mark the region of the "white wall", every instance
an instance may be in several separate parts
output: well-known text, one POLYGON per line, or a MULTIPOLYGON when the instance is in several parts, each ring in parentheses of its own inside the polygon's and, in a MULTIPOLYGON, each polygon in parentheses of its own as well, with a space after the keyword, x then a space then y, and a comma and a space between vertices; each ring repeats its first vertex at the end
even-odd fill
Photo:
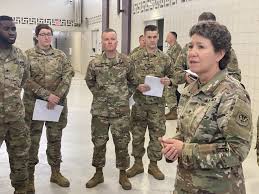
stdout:
MULTIPOLYGON (((191 1, 182 3, 180 0, 176 5, 165 8, 156 9, 149 11, 133 15, 132 18, 132 39, 131 48, 138 46, 138 36, 143 33, 144 21, 159 18, 164 18, 164 38, 168 31, 176 31, 178 35, 178 41, 182 46, 189 41, 188 32, 192 25, 196 23, 199 15, 204 11, 212 11, 217 17, 217 21, 227 26, 232 35, 232 43, 237 55, 242 73, 242 80, 252 99, 252 103, 253 111, 259 112, 259 67, 258 63, 259 59, 259 0, 218 0, 214 1, 208 0, 193 0, 191 1)), ((141 0, 133 0, 133 4, 141 2, 141 0)))
POLYGON ((101 38, 100 40, 102 28, 101 18, 102 12, 102 0, 89 0, 85 1, 84 0, 83 7, 83 23, 81 31, 82 31, 82 38, 81 43, 82 41, 81 54, 81 70, 82 74, 85 74, 90 60, 92 59, 94 55, 92 51, 92 39, 91 35, 92 30, 97 30, 100 32, 97 36, 99 44, 100 46, 101 42, 101 38))
POLYGON ((72 32, 72 43, 70 51, 71 51, 72 57, 71 62, 73 65, 75 71, 80 72, 81 72, 81 47, 82 47, 81 43, 82 35, 81 37, 82 33, 80 32, 72 32))
POLYGON ((117 49, 120 53, 121 51, 121 39, 122 35, 121 37, 122 27, 122 18, 120 13, 118 16, 117 11, 117 0, 110 0, 110 4, 109 15, 110 19, 109 23, 109 27, 113 29, 117 32, 118 44, 117 49))
POLYGON ((1 15, 19 16, 22 17, 33 17, 54 18, 58 18, 62 17, 64 19, 72 19, 73 15, 73 7, 69 2, 69 0, 0 0, 0 11, 1 15))

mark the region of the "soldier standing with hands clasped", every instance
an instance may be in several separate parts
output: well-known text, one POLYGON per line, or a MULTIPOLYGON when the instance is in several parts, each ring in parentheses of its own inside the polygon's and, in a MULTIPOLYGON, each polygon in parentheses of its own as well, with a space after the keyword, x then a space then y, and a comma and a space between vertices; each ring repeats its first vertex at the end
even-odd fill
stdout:
POLYGON ((130 158, 128 152, 128 144, 130 140, 129 128, 130 122, 130 116, 129 99, 137 85, 134 78, 134 66, 130 64, 128 57, 117 52, 116 48, 118 43, 116 32, 112 29, 108 29, 102 32, 102 47, 104 51, 101 55, 97 55, 89 64, 85 79, 88 86, 93 95, 93 100, 91 109, 92 117, 91 129, 92 131, 92 141, 94 145, 94 150, 92 164, 96 169, 96 172, 92 178, 86 183, 86 187, 90 188, 94 187, 100 183, 104 182, 103 170, 102 170, 105 165, 106 144, 109 138, 108 133, 110 128, 115 146, 116 160, 116 167, 120 170, 119 181, 123 189, 128 190, 132 188, 131 184, 126 174, 126 170, 129 166, 130 162, 130 158))
POLYGON ((162 151, 166 158, 173 161, 178 160, 177 172, 175 183, 175 193, 180 194, 202 194, 206 193, 215 194, 245 194, 245 182, 243 174, 242 163, 248 155, 251 146, 252 132, 252 124, 251 103, 249 95, 240 82, 228 74, 226 70, 230 58, 231 50, 231 36, 226 27, 216 22, 210 21, 206 22, 200 22, 191 28, 190 33, 191 40, 188 50, 188 63, 191 71, 195 73, 199 76, 197 80, 188 85, 182 93, 178 109, 177 135, 173 138, 165 139, 159 138, 164 147, 162 151))
POLYGON ((52 48, 51 43, 53 35, 52 28, 45 24, 40 24, 36 27, 35 32, 37 43, 34 48, 27 50, 26 53, 31 65, 31 77, 26 83, 23 101, 25 106, 26 114, 26 122, 30 129, 31 145, 29 152, 29 163, 28 167, 29 177, 29 182, 27 192, 31 194, 35 193, 34 182, 34 173, 36 164, 39 162, 38 155, 40 140, 42 133, 44 123, 46 127, 47 143, 47 150, 46 150, 48 162, 51 167, 51 174, 50 181, 57 184, 62 187, 70 187, 70 181, 60 173, 60 165, 62 161, 61 146, 62 133, 67 124, 67 94, 68 94, 74 72, 70 62, 65 54, 60 50, 52 48), (36 99, 41 99, 47 101, 47 108, 52 109, 58 104, 64 106, 58 122, 42 121, 38 121, 32 120, 33 111, 36 99))

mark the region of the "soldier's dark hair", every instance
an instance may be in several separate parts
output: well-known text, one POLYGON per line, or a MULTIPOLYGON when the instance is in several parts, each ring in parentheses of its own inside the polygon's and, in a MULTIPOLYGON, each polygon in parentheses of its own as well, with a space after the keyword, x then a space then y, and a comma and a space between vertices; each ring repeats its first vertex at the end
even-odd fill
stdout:
POLYGON ((37 40, 36 36, 33 36, 33 41, 34 45, 37 45, 38 44, 38 40, 37 40))
POLYGON ((201 21, 210 21, 208 20, 212 21, 216 21, 216 16, 211 12, 203 12, 198 18, 199 23, 201 21))
POLYGON ((106 32, 106 33, 109 32, 113 32, 117 34, 115 30, 111 28, 106 28, 108 29, 103 30, 102 34, 106 32))
POLYGON ((148 31, 157 31, 158 33, 158 27, 154 25, 148 25, 146 26, 145 26, 144 30, 144 34, 148 31))
POLYGON ((176 40, 177 38, 177 33, 173 31, 170 32, 170 33, 175 36, 176 40))
POLYGON ((139 38, 139 39, 143 37, 144 37, 144 35, 140 35, 139 38))
POLYGON ((35 33, 37 37, 38 36, 40 31, 43 29, 47 29, 50 30, 52 35, 53 35, 53 31, 51 27, 47 24, 38 24, 35 29, 35 33))
POLYGON ((3 15, 0 16, 0 21, 13 21, 13 18, 9 16, 3 15))
POLYGON ((196 34, 210 40, 214 48, 214 51, 217 52, 224 50, 225 54, 223 58, 219 61, 219 67, 221 70, 226 68, 228 63, 230 59, 231 39, 231 35, 226 26, 220 24, 214 21, 203 21, 205 22, 200 22, 193 26, 190 31, 189 33, 190 37, 196 34))

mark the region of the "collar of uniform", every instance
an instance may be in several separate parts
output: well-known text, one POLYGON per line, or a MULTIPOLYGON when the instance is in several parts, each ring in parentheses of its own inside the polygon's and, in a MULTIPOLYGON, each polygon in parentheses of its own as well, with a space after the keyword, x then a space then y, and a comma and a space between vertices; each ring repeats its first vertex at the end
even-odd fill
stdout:
POLYGON ((50 48, 48 50, 44 50, 40 48, 38 48, 40 47, 36 45, 35 47, 35 51, 38 53, 45 55, 50 55, 54 53, 54 50, 50 44, 50 48))
POLYGON ((169 49, 175 48, 178 44, 177 40, 174 44, 175 45, 170 46, 169 49))
MULTIPOLYGON (((109 58, 108 59, 105 52, 103 52, 102 55, 103 62, 104 60, 106 64, 107 63, 111 60, 113 60, 109 58)), ((118 64, 120 60, 120 56, 117 50, 116 49, 116 54, 115 58, 112 58, 115 59, 118 64)))
POLYGON ((225 79, 225 78, 227 74, 226 70, 222 70, 216 74, 210 81, 201 87, 199 89, 199 85, 198 80, 194 82, 191 86, 189 90, 190 94, 195 94, 193 95, 200 93, 198 92, 203 92, 205 95, 209 95, 214 92, 214 91, 217 87, 220 82, 225 79))
POLYGON ((15 47, 13 46, 11 46, 10 54, 8 56, 4 55, 6 56, 0 54, 0 56, 1 60, 5 60, 9 61, 17 58, 17 51, 15 47))
POLYGON ((148 53, 146 48, 144 48, 144 54, 145 56, 154 57, 159 55, 160 54, 160 50, 157 48, 155 52, 151 54, 152 53, 148 53))

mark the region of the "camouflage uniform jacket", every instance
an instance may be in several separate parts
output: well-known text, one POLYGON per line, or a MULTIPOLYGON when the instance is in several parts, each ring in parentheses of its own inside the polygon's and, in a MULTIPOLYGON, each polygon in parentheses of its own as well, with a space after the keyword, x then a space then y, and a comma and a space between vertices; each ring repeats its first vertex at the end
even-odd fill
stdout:
MULTIPOLYGON (((171 62, 169 57, 161 51, 158 48, 157 51, 153 54, 148 54, 146 49, 144 49, 136 53, 131 56, 131 60, 135 67, 136 75, 138 83, 144 83, 145 78, 147 75, 161 78, 166 76, 170 78, 173 83, 173 70, 171 62)), ((164 104, 165 100, 164 95, 162 98, 158 97, 148 96, 144 95, 139 91, 137 90, 134 95, 134 99, 136 103, 143 104, 164 104)))
POLYGON ((39 98, 46 101, 51 93, 60 97, 61 98, 60 102, 65 101, 67 95, 71 84, 72 77, 74 76, 74 72, 70 62, 65 54, 61 50, 55 49, 51 47, 48 51, 44 51, 37 46, 31 49, 30 49, 25 52, 27 55, 31 65, 31 78, 27 82, 25 88, 25 100, 29 99, 34 100, 32 99, 39 98))
POLYGON ((213 193, 221 193, 219 184, 232 184, 236 178, 232 177, 234 171, 241 175, 239 180, 240 186, 244 183, 242 175, 242 168, 241 164, 247 156, 250 150, 252 134, 252 124, 250 100, 249 95, 240 83, 235 79, 227 75, 226 71, 222 70, 211 80, 206 84, 202 86, 198 80, 187 86, 182 94, 180 101, 177 128, 177 134, 174 138, 184 141, 182 154, 178 162, 178 171, 177 175, 176 186, 188 191, 199 193, 198 188, 206 188, 213 193))
MULTIPOLYGON (((188 45, 190 44, 186 44, 178 56, 174 66, 175 74, 175 80, 177 84, 182 84, 186 83, 185 77, 185 73, 187 72, 183 71, 189 69, 188 64, 187 54, 188 50, 188 45)), ((238 62, 235 52, 232 47, 230 51, 231 53, 230 60, 227 66, 228 74, 232 76, 236 79, 240 81, 241 81, 241 70, 239 69, 238 62)))
POLYGON ((105 52, 100 55, 96 55, 94 59, 90 61, 87 71, 85 79, 87 85, 93 95, 93 100, 91 110, 91 114, 107 117, 118 117, 122 115, 129 115, 129 99, 135 90, 135 88, 138 86, 134 77, 134 66, 130 64, 128 57, 124 55, 117 52, 115 59, 107 59, 105 52))
POLYGON ((29 69, 29 64, 28 64, 25 56, 20 49, 16 48, 17 47, 12 46, 10 54, 6 57, 1 51, 0 54, 0 83, 1 81, 0 88, 0 123, 4 123, 24 119, 25 115, 24 111, 24 107, 21 98, 21 90, 24 85, 30 74, 29 69))
POLYGON ((174 64, 175 63, 177 58, 180 53, 182 48, 181 47, 179 43, 178 45, 178 41, 177 43, 176 41, 174 45, 169 47, 166 53, 171 59, 171 62, 174 64))
POLYGON ((145 48, 142 48, 138 46, 139 47, 134 48, 129 54, 129 56, 130 56, 139 51, 145 48))

